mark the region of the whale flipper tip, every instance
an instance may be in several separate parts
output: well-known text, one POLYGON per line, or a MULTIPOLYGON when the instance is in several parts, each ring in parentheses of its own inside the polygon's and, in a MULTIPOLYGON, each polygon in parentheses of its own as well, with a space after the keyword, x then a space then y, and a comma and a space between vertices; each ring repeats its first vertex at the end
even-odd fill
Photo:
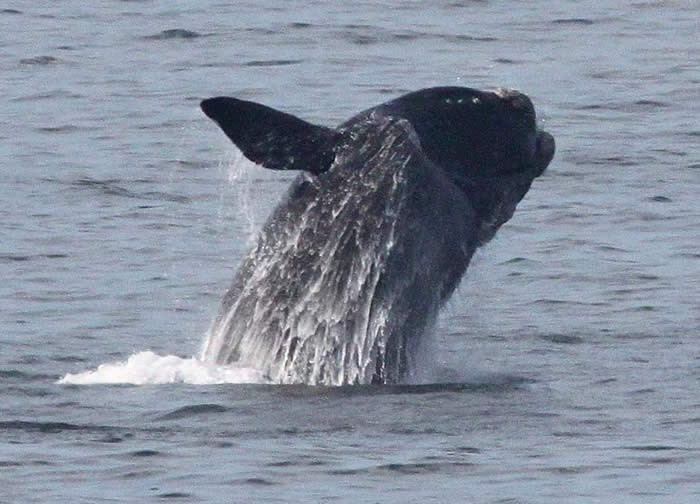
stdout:
POLYGON ((309 123, 293 116, 260 104, 230 97, 215 97, 203 100, 200 105, 203 112, 215 122, 248 159, 266 168, 278 170, 302 170, 314 173, 326 172, 333 162, 335 145, 339 133, 331 129, 309 123))

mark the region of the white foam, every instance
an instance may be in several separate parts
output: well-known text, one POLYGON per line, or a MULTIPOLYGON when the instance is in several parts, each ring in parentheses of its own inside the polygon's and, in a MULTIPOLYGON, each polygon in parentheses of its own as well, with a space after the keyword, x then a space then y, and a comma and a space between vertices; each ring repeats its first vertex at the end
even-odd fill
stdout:
POLYGON ((102 364, 97 369, 74 374, 68 373, 56 383, 63 384, 90 385, 95 384, 132 384, 136 385, 155 384, 182 383, 200 385, 230 383, 269 383, 257 369, 217 365, 208 362, 204 362, 194 357, 190 358, 183 358, 171 355, 162 356, 150 351, 143 351, 130 356, 126 361, 102 364))

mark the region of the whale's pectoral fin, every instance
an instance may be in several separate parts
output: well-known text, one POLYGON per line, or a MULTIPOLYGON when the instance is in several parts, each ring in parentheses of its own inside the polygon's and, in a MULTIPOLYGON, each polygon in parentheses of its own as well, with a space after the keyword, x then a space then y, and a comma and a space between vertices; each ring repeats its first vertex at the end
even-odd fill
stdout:
POLYGON ((332 164, 335 154, 334 149, 339 133, 326 127, 314 125, 296 117, 257 103, 226 97, 217 97, 201 101, 201 107, 205 114, 217 123, 224 132, 248 159, 266 168, 278 170, 303 170, 313 173, 325 172, 332 164))

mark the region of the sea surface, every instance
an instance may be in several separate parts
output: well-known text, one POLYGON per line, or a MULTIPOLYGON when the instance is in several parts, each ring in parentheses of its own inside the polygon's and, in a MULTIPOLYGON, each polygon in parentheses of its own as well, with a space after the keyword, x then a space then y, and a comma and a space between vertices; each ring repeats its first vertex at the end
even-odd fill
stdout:
POLYGON ((639 1, 302 1, 4 1, 0 7, 0 503, 180 502, 185 503, 700 503, 700 4, 695 0, 639 1), (263 103, 331 127, 361 110, 415 89, 439 85, 516 88, 533 98, 541 126, 557 138, 557 156, 494 240, 479 252, 431 336, 435 353, 430 382, 393 386, 315 387, 270 385, 255 369, 217 367, 198 360, 205 335, 237 266, 294 174, 267 171, 246 161, 197 107, 202 98, 224 94, 263 103))

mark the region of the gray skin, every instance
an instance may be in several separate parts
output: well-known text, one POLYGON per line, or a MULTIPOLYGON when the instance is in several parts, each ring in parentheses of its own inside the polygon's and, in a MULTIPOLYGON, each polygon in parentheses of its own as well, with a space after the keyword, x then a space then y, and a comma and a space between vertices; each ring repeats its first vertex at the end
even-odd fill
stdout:
POLYGON ((413 92, 358 114, 335 129, 312 125, 295 117, 255 103, 222 97, 202 101, 202 108, 250 160, 272 169, 303 170, 261 232, 257 244, 240 266, 210 331, 202 355, 206 360, 261 369, 272 382, 332 385, 403 382, 415 372, 425 340, 442 306, 457 287, 476 248, 486 243, 510 217, 536 177, 542 174, 554 155, 554 138, 537 129, 533 105, 525 95, 504 88, 489 92, 457 87, 439 87, 413 92))

